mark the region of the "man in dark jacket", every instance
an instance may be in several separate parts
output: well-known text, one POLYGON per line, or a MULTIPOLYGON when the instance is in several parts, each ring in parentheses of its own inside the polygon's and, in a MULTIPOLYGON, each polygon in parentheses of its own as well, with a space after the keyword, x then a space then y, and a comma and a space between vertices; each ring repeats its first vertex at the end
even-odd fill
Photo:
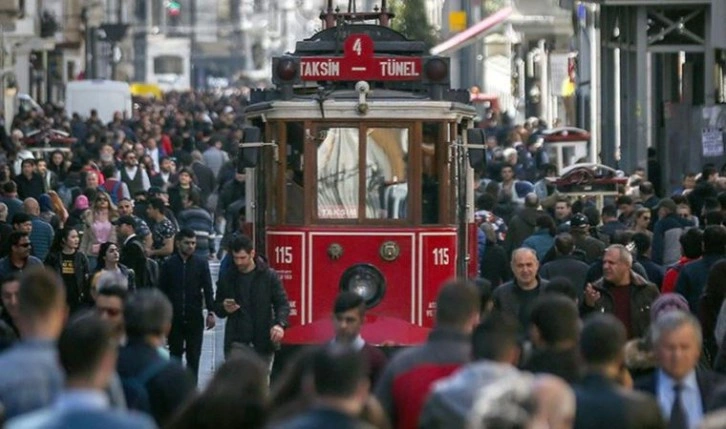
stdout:
POLYGON ((118 240, 121 244, 120 259, 120 263, 134 270, 135 276, 135 284, 137 289, 141 289, 154 286, 152 281, 147 274, 147 259, 145 255, 144 246, 139 237, 135 232, 137 223, 133 216, 127 215, 123 215, 113 223, 116 227, 118 240))
POLYGON ((531 355, 526 358, 522 368, 533 373, 546 373, 555 375, 572 384, 580 379, 580 366, 577 348, 580 324, 577 306, 570 298, 557 294, 548 294, 539 297, 533 306, 530 317, 531 323, 529 330, 529 336, 534 347, 531 355))
POLYGON ((504 244, 504 250, 510 255, 513 251, 521 246, 522 242, 534 232, 537 218, 542 212, 538 209, 539 205, 539 199, 535 193, 530 193, 525 196, 524 203, 524 207, 509 221, 508 230, 504 244))
POLYGON ((206 324, 207 330, 215 327, 215 317, 213 311, 213 292, 208 261, 204 258, 195 255, 196 239, 194 231, 187 229, 182 229, 175 235, 175 242, 176 252, 165 261, 161 267, 159 280, 159 289, 166 294, 173 306, 173 318, 171 331, 168 339, 170 354, 180 359, 186 350, 187 364, 193 375, 197 377, 202 344, 204 324, 202 320, 202 307, 205 303, 208 310, 206 324))
POLYGON ((606 246, 604 242, 590 235, 590 219, 584 214, 578 213, 573 215, 570 221, 570 233, 573 239, 575 247, 578 250, 584 252, 585 256, 585 262, 589 264, 593 263, 601 257, 606 246))
POLYGON ((538 274, 543 278, 549 280, 556 277, 561 276, 569 278, 577 290, 578 294, 581 298, 585 284, 586 276, 590 266, 573 254, 575 247, 573 237, 568 233, 561 233, 555 238, 554 247, 556 254, 556 259, 541 266, 538 274))
POLYGON ((516 316, 520 324, 523 333, 529 328, 529 319, 532 306, 534 302, 548 282, 537 275, 539 266, 535 251, 528 248, 519 248, 512 253, 511 263, 514 279, 498 287, 493 295, 495 309, 516 316))
POLYGON ((14 181, 16 182, 17 186, 18 197, 22 200, 31 197, 37 200, 44 191, 44 185, 42 177, 35 171, 36 164, 34 159, 26 159, 22 161, 22 167, 21 174, 15 177, 14 181))
POLYGON ((360 420, 360 416, 365 407, 370 389, 370 383, 367 377, 365 358, 353 349, 337 345, 330 345, 315 352, 312 357, 311 370, 315 395, 309 408, 295 417, 276 426, 277 429, 311 429, 328 428, 351 429, 369 427, 360 420))
POLYGON ((707 282, 708 276, 711 266, 720 260, 726 257, 726 227, 719 225, 710 225, 705 228, 703 235, 703 248, 704 250, 702 258, 687 264, 683 267, 676 282, 676 292, 682 295, 688 300, 690 309, 692 313, 697 315, 699 310, 698 303, 707 282))
MULTIPOLYGON (((124 305, 124 317, 127 339, 127 344, 120 349, 117 365, 117 371, 122 381, 137 378, 146 373, 148 380, 140 387, 146 390, 150 409, 150 413, 160 427, 164 426, 180 407, 196 391, 193 377, 177 360, 166 360, 157 350, 163 346, 164 339, 169 332, 172 321, 172 305, 163 293, 156 289, 144 289, 130 295, 124 305), (147 374, 152 368, 156 369, 153 374, 147 374)), ((126 402, 130 409, 138 409, 139 399, 130 390, 125 389, 126 402)))
POLYGON ((620 388, 618 384, 624 365, 624 350, 627 338, 627 334, 622 323, 612 315, 604 314, 589 318, 582 329, 580 343, 580 351, 586 370, 582 381, 575 387, 576 401, 576 416, 574 428, 582 429, 608 429, 612 428, 633 429, 664 429, 665 425, 658 405, 651 396, 620 388))
POLYGON ((429 392, 434 382, 451 374, 471 359, 470 334, 478 323, 480 309, 478 291, 471 283, 461 281, 444 284, 437 297, 436 304, 436 326, 431 332, 426 343, 417 347, 410 348, 395 355, 386 368, 375 389, 375 395, 390 418, 395 429, 414 429, 418 427, 419 418, 429 392))
POLYGON ((583 300, 580 306, 580 312, 582 316, 595 312, 604 312, 613 313, 626 327, 629 338, 636 338, 645 335, 650 324, 650 308, 653 302, 660 295, 657 287, 639 275, 632 271, 633 259, 628 249, 624 245, 615 244, 607 248, 603 260, 603 277, 595 282, 586 286, 583 300))
POLYGON ((618 219, 617 214, 617 208, 613 205, 605 205, 602 210, 601 215, 603 225, 600 228, 600 233, 608 237, 611 242, 615 235, 619 231, 628 229, 628 227, 618 219))
POLYGON ((664 198, 656 207, 659 220, 654 224, 653 233, 651 259, 657 264, 665 266, 670 265, 677 262, 680 257, 680 248, 678 240, 685 229, 694 226, 691 221, 677 215, 677 205, 671 198, 664 198))
POLYGON ((226 356, 235 348, 251 347, 272 367, 274 352, 284 335, 284 330, 287 326, 290 306, 279 276, 265 264, 261 259, 257 259, 252 241, 248 236, 240 236, 231 241, 230 248, 236 269, 230 269, 219 279, 214 308, 220 318, 228 317, 225 329, 224 348, 226 356))

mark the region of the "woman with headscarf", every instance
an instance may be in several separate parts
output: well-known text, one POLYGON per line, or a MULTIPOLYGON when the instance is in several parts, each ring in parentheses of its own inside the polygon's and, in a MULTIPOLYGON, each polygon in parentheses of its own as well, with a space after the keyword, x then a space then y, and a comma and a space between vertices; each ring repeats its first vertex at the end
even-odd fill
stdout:
POLYGON ((85 212, 89 210, 89 199, 84 195, 82 194, 77 196, 73 204, 72 209, 70 213, 68 218, 68 222, 69 226, 73 226, 81 231, 83 230, 83 220, 85 212))

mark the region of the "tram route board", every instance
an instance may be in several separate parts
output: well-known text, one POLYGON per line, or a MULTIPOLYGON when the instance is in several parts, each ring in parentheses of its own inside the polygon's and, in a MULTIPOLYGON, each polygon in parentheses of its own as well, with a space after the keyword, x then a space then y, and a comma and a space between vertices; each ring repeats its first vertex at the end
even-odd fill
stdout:
POLYGON ((357 81, 361 80, 376 81, 416 81, 422 78, 422 58, 416 57, 374 56, 374 42, 367 34, 353 34, 346 38, 344 45, 344 56, 322 56, 300 57, 300 78, 304 81, 357 81))

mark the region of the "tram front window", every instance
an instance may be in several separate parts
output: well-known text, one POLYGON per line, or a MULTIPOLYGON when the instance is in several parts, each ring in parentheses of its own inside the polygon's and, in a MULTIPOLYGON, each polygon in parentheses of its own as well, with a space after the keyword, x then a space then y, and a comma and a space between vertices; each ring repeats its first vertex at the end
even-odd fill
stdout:
POLYGON ((317 217, 323 219, 357 219, 359 202, 359 130, 355 128, 319 128, 316 138, 317 144, 317 217))
POLYGON ((405 128, 369 128, 366 132, 366 172, 365 176, 366 196, 366 219, 405 219, 407 215, 408 179, 408 164, 409 130, 405 128))

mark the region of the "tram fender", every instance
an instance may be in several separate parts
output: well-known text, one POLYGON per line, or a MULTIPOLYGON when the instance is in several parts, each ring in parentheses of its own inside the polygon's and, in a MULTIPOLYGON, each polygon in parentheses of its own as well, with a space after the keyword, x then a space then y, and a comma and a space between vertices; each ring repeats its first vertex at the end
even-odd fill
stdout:
MULTIPOLYGON (((385 316, 368 315, 360 333, 367 343, 376 346, 408 346, 420 344, 427 340, 430 329, 415 325, 400 319, 385 316)), ((331 319, 320 319, 311 323, 287 328, 283 342, 287 345, 302 345, 321 344, 331 340, 334 335, 333 323, 331 319)))

